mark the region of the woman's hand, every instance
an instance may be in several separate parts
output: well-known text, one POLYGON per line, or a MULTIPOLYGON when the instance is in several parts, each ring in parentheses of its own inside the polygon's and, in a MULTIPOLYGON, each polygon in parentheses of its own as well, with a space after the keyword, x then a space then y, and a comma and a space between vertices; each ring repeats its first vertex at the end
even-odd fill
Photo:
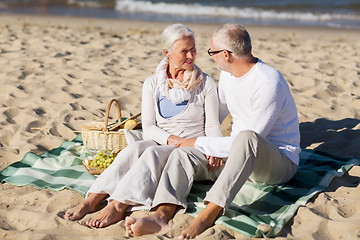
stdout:
POLYGON ((170 135, 168 139, 167 140, 167 145, 174 145, 178 146, 186 139, 175 135, 170 135))
POLYGON ((208 163, 208 171, 211 172, 215 171, 219 169, 223 166, 224 163, 223 158, 220 158, 206 155, 206 159, 207 158, 209 162, 208 163))
POLYGON ((181 143, 176 146, 180 147, 193 147, 195 146, 195 142, 197 138, 187 138, 185 139, 181 142, 181 143))

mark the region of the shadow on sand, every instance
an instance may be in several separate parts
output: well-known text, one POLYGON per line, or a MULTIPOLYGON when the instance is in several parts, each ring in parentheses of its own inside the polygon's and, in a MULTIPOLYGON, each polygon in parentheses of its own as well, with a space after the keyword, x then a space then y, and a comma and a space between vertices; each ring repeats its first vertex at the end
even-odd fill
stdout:
POLYGON ((320 118, 312 122, 306 122, 300 123, 301 145, 302 149, 306 148, 310 148, 326 152, 342 157, 349 157, 360 158, 360 120, 348 118, 340 120, 329 120, 325 118, 320 118))
MULTIPOLYGON (((304 122, 300 124, 301 144, 301 148, 310 148, 325 152, 342 157, 356 158, 360 158, 360 120, 348 118, 340 120, 329 120, 325 118, 320 118, 312 122, 304 122)), ((334 192, 341 187, 356 188, 360 182, 360 177, 351 175, 347 172, 341 177, 334 178, 328 188, 323 192, 334 192)), ((292 218, 278 236, 287 237, 287 234, 291 232, 291 227, 294 222, 294 218, 292 218)), ((314 202, 318 195, 317 193, 309 202, 314 202)))

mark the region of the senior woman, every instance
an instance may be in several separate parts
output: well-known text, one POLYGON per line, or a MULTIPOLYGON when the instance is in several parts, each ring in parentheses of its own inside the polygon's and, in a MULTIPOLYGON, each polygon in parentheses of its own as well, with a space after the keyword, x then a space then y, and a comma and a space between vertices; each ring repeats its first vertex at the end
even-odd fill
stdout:
POLYGON ((166 56, 156 68, 156 73, 145 80, 142 92, 142 121, 144 140, 133 143, 120 152, 114 161, 95 181, 89 190, 84 201, 75 207, 67 210, 64 215, 65 219, 74 221, 83 218, 86 214, 98 211, 100 203, 105 199, 109 202, 106 207, 100 210, 96 216, 85 223, 90 227, 105 227, 124 219, 124 211, 132 211, 144 208, 150 209, 162 170, 171 152, 186 138, 201 136, 221 136, 221 131, 218 114, 218 101, 216 85, 213 79, 198 68, 194 63, 196 52, 194 33, 183 24, 173 24, 165 29, 161 36, 162 49, 166 56))

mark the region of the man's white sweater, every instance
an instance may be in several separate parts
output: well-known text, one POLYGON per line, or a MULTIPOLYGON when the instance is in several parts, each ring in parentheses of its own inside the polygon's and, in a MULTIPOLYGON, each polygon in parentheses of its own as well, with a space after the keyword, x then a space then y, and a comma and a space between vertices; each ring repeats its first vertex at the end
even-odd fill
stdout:
POLYGON ((220 77, 218 91, 220 102, 220 119, 223 120, 230 111, 233 119, 232 131, 230 137, 199 137, 196 141, 195 146, 204 153, 211 156, 224 157, 228 157, 232 142, 239 132, 246 130, 252 130, 273 143, 283 152, 297 165, 299 161, 300 141, 299 124, 297 110, 289 88, 285 80, 278 71, 259 60, 251 69, 248 73, 241 77, 236 77, 227 72, 222 71, 220 77))

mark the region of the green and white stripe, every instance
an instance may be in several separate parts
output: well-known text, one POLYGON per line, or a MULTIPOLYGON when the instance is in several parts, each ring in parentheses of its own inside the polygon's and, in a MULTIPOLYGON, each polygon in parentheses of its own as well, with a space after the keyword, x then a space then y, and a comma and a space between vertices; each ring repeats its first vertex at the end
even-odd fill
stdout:
MULTIPOLYGON (((305 149, 300 154, 300 163, 298 171, 294 178, 285 184, 279 185, 270 185, 247 182, 239 192, 228 210, 222 216, 217 219, 216 223, 250 237, 271 237, 279 233, 287 222, 293 217, 299 207, 305 205, 310 198, 326 188, 334 177, 341 176, 354 165, 360 165, 360 160, 338 157, 322 152, 305 149)), ((88 173, 82 163, 86 155, 81 152, 82 142, 80 134, 74 140, 63 142, 60 147, 51 150, 40 155, 36 155, 28 152, 21 161, 12 164, 0 172, 0 180, 16 186, 30 185, 40 189, 49 189, 53 191, 68 189, 78 192, 84 196, 96 177, 88 173)), ((188 198, 188 207, 187 214, 195 217, 204 207, 203 200, 208 190, 211 186, 211 182, 196 182, 193 187, 188 198)))

